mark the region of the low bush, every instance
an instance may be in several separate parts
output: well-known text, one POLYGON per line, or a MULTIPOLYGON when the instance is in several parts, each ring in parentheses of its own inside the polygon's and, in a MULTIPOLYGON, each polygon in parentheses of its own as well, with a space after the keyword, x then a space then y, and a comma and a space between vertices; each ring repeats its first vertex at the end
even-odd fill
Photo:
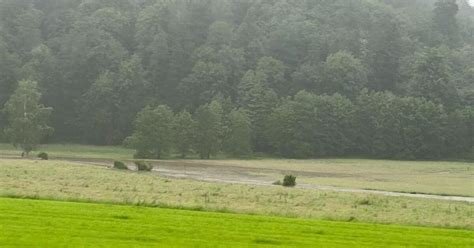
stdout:
POLYGON ((43 160, 48 160, 48 154, 44 152, 40 152, 37 156, 39 158, 43 160))
POLYGON ((135 161, 135 165, 137 166, 137 170, 140 171, 151 171, 152 169, 154 167, 144 161, 135 161))
POLYGON ((296 177, 292 175, 285 175, 285 177, 284 177, 282 185, 286 187, 294 187, 296 184, 296 177))
POLYGON ((128 168, 124 163, 119 161, 115 161, 113 167, 114 169, 127 170, 128 168))

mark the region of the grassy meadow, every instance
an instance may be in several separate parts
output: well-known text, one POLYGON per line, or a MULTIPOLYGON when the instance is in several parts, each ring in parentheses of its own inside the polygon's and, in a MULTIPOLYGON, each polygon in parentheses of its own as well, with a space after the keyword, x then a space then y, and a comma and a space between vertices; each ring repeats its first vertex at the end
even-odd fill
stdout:
POLYGON ((215 183, 178 179, 161 178, 158 173, 144 173, 129 171, 121 171, 98 166, 59 161, 0 160, 0 196, 63 200, 158 206, 251 214, 270 215, 315 219, 396 224, 455 228, 474 229, 472 218, 474 206, 463 202, 457 202, 355 193, 341 193, 276 186, 253 186, 238 184, 215 183))
MULTIPOLYGON (((53 160, 17 159, 20 152, 8 145, 0 145, 0 197, 0 247, 55 247, 59 246, 130 247, 271 247, 456 247, 474 247, 473 204, 463 202, 388 196, 364 193, 347 193, 266 185, 259 186, 165 178, 158 172, 141 172, 117 170, 87 162, 111 163, 115 160, 132 161, 133 151, 125 148, 75 145, 50 145, 41 147, 39 151, 46 151, 53 160)), ((205 173, 218 173, 228 171, 246 176, 256 176, 270 181, 281 178, 285 174, 296 174, 298 183, 339 187, 436 194, 474 196, 474 179, 473 162, 424 162, 357 159, 323 159, 313 160, 263 159, 234 160, 221 158, 212 160, 172 160, 150 161, 152 164, 202 169, 205 173)), ((30 154, 33 159, 37 152, 30 154)))
POLYGON ((402 161, 382 160, 360 159, 330 159, 308 160, 270 159, 262 159, 260 160, 228 160, 200 161, 196 160, 189 163, 196 163, 217 165, 224 166, 234 166, 263 169, 276 169, 290 172, 298 176, 298 181, 302 183, 310 183, 322 185, 351 188, 385 190, 387 191, 449 195, 474 196, 474 163, 470 162, 421 161, 402 161))
POLYGON ((0 232, 0 247, 48 247, 73 246, 80 247, 94 245, 94 247, 187 247, 191 245, 196 247, 323 247, 474 247, 474 231, 369 224, 311 220, 205 212, 102 204, 95 204, 0 198, 0 232))
MULTIPOLYGON (((257 170, 256 175, 263 177, 270 181, 280 179, 284 173, 295 174, 298 178, 298 182, 318 185, 350 188, 382 190, 400 192, 468 196, 474 196, 474 162, 426 161, 404 161, 361 159, 323 159, 303 160, 259 158, 240 160, 220 158, 213 160, 170 160, 161 162, 175 163, 177 165, 210 165, 222 167, 236 167, 257 170)), ((133 150, 120 147, 106 146, 74 145, 66 145, 54 144, 41 146, 39 150, 47 152, 51 158, 90 159, 121 160, 133 160, 133 150)), ((0 144, 0 156, 18 156, 21 152, 8 144, 0 144)), ((33 152, 30 157, 36 156, 37 152, 33 152)))
MULTIPOLYGON (((133 159, 134 150, 129 149, 116 146, 98 146, 88 145, 66 144, 50 144, 46 145, 41 145, 38 151, 34 151, 29 155, 34 158, 39 152, 47 152, 51 158, 73 158, 96 159, 133 159)), ((10 144, 0 143, 0 156, 19 156, 21 153, 21 149, 17 149, 10 144)))

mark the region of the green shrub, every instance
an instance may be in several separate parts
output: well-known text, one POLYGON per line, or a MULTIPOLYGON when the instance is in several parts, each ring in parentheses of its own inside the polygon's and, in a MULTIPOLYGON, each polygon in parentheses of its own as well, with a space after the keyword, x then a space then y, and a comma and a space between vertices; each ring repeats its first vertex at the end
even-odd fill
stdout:
POLYGON ((279 180, 276 181, 271 184, 276 185, 282 185, 282 182, 279 180))
POLYGON ((135 161, 135 165, 137 166, 137 170, 140 171, 151 171, 152 169, 154 167, 144 161, 135 161))
POLYGON ((282 185, 286 187, 294 187, 296 184, 296 177, 292 175, 285 175, 285 177, 284 177, 282 185))
POLYGON ((128 168, 124 163, 119 161, 115 161, 113 167, 113 168, 123 170, 127 170, 128 168))
POLYGON ((39 158, 43 160, 48 160, 48 154, 45 152, 41 152, 36 156, 39 158))

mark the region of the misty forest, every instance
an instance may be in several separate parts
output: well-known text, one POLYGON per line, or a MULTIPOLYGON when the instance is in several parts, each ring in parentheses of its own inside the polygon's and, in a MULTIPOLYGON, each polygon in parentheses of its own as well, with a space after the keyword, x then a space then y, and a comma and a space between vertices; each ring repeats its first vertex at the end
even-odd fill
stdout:
POLYGON ((0 141, 20 145, 27 153, 40 143, 74 143, 100 145, 122 145, 135 149, 137 158, 161 158, 174 154, 181 157, 195 155, 205 159, 222 153, 230 157, 263 155, 296 158, 338 157, 344 156, 401 159, 465 158, 473 155, 474 135, 474 9, 464 0, 209 0, 196 1, 124 0, 0 0, 0 141))

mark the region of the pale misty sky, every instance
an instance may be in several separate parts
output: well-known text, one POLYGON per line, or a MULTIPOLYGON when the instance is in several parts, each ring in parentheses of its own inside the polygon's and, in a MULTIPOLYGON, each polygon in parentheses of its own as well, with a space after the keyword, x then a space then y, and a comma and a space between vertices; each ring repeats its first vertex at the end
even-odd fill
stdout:
POLYGON ((474 7, 474 0, 470 0, 468 1, 472 7, 473 5, 474 7))

